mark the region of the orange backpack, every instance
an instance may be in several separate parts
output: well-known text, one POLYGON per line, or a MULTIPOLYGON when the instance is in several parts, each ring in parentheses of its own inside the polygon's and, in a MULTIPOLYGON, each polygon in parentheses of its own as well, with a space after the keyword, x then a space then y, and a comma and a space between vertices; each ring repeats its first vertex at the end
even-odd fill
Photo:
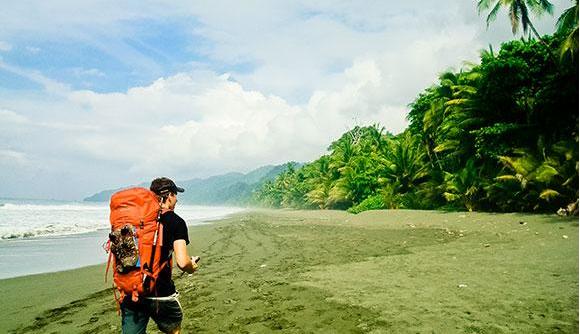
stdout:
POLYGON ((153 192, 144 188, 130 188, 113 194, 110 201, 110 215, 111 231, 106 249, 109 253, 109 258, 105 275, 105 280, 112 262, 113 266, 113 276, 114 286, 120 293, 120 298, 115 297, 120 304, 126 295, 131 295, 133 301, 137 302, 140 296, 154 295, 156 280, 162 269, 171 264, 161 259, 161 248, 163 244, 163 225, 158 222, 162 212, 159 200, 153 192))

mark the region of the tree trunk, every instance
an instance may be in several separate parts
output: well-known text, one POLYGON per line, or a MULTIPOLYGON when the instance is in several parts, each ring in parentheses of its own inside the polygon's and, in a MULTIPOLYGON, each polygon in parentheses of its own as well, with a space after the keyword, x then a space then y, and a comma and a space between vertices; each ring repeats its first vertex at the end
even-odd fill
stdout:
POLYGON ((531 21, 528 20, 527 24, 528 24, 530 28, 539 41, 544 45, 549 48, 549 46, 542 38, 539 34, 538 32, 533 25, 531 21))
POLYGON ((553 53, 550 47, 544 39, 540 36, 538 32, 535 28, 530 20, 528 20, 528 24, 530 28, 534 34, 538 39, 541 44, 545 46, 550 56, 555 63, 557 62, 557 59, 553 53))

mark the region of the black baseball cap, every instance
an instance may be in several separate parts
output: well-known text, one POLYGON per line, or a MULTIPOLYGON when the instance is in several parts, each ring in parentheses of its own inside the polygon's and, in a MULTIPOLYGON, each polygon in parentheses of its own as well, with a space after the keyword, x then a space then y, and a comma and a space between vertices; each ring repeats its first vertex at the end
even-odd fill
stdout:
POLYGON ((163 196, 169 193, 173 193, 184 192, 183 188, 177 186, 171 179, 165 177, 161 177, 153 180, 149 189, 159 196, 163 196))

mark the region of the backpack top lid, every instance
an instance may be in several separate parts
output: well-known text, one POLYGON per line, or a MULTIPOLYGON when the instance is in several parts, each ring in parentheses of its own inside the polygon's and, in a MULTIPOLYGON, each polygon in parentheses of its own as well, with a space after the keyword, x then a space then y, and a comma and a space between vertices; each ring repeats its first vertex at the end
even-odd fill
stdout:
POLYGON ((152 191, 140 187, 136 187, 122 190, 112 195, 110 201, 110 221, 113 228, 117 228, 125 224, 130 224, 136 226, 157 220, 160 208, 160 204, 157 196, 152 191))

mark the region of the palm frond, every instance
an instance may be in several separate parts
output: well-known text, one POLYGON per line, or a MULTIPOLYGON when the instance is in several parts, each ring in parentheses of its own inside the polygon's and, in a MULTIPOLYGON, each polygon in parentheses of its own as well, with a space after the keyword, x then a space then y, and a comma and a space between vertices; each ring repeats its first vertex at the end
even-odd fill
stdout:
MULTIPOLYGON (((513 11, 516 22, 515 31, 513 31, 514 35, 517 31, 517 29, 520 22, 521 22, 524 34, 527 33, 528 29, 529 17, 528 13, 527 8, 522 2, 521 0, 519 1, 514 1, 513 11)), ((513 22, 512 20, 512 24, 513 26, 513 22)))
POLYGON ((556 23, 556 28, 559 33, 565 33, 573 29, 578 26, 578 0, 575 5, 567 9, 561 14, 556 23))
POLYGON ((445 101, 445 106, 449 106, 460 105, 465 104, 465 103, 470 101, 469 99, 465 98, 456 98, 458 99, 453 99, 446 102, 445 101))
POLYGON ((537 2, 535 1, 532 3, 535 4, 531 6, 532 10, 534 11, 536 15, 540 16, 545 12, 551 15, 553 14, 553 9, 554 7, 552 3, 551 3, 547 0, 537 0, 537 2))
POLYGON ((519 182, 518 178, 516 176, 512 175, 501 175, 496 177, 495 176, 495 180, 500 181, 512 181, 519 182))
POLYGON ((578 40, 578 33, 579 35, 578 25, 576 25, 575 29, 573 29, 562 43, 560 47, 560 58, 563 59, 567 56, 566 55, 574 56, 574 54, 578 52, 579 43, 578 40))
POLYGON ((479 0, 477 4, 477 9, 479 14, 484 11, 491 7, 492 3, 498 0, 479 0))
POLYGON ((555 190, 551 189, 545 189, 540 193, 539 198, 546 200, 549 200, 556 197, 561 196, 561 194, 555 190))
POLYGON ((557 169, 552 166, 551 166, 546 163, 544 163, 538 167, 535 171, 535 180, 546 183, 550 182, 554 176, 559 175, 559 173, 557 169))
POLYGON ((443 195, 445 199, 449 202, 455 201, 459 199, 460 199, 460 197, 459 195, 447 192, 444 192, 443 195))
POLYGON ((460 141, 458 140, 448 140, 438 145, 434 148, 434 152, 438 152, 437 153, 449 150, 454 149, 460 144, 460 141))
POLYGON ((501 1, 498 1, 492 10, 491 10, 486 19, 487 26, 489 29, 490 24, 496 19, 497 15, 498 12, 501 7, 501 1))

